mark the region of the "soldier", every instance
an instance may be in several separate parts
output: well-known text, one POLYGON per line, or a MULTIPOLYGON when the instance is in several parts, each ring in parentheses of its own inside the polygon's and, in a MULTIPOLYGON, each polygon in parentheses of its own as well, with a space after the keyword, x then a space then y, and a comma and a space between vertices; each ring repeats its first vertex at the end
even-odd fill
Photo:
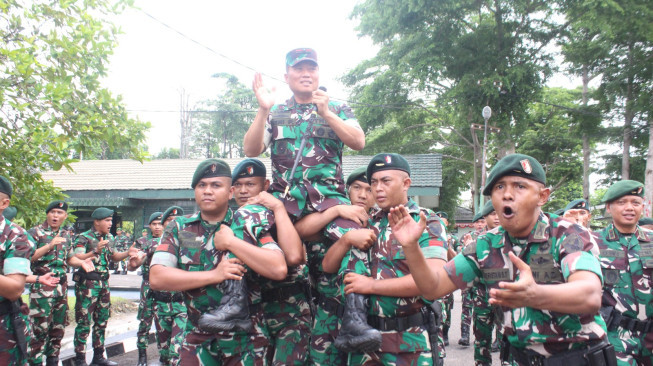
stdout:
MULTIPOLYGON (((441 329, 444 346, 449 346, 448 334, 451 323, 451 310, 454 305, 454 298, 453 294, 449 294, 442 298, 443 310, 442 328, 441 329)), ((458 248, 462 245, 459 239, 454 235, 447 235, 448 243, 448 260, 452 259, 457 252, 458 248)), ((448 213, 441 211, 435 213, 441 220, 447 229, 449 224, 448 219, 448 213)))
POLYGON ((622 180, 609 187, 601 201, 606 204, 606 210, 612 218, 612 222, 604 229, 596 234, 599 236, 600 259, 604 277, 604 282, 601 313, 607 324, 608 338, 615 349, 619 365, 653 365, 653 232, 639 227, 638 222, 644 208, 644 188, 642 183, 631 180, 622 180))
MULTIPOLYGON (((489 296, 487 288, 484 284, 478 283, 468 292, 473 294, 473 332, 475 337, 474 348, 474 357, 476 365, 491 365, 492 361, 491 352, 497 352, 500 348, 499 344, 502 337, 498 328, 498 326, 494 342, 492 342, 492 335, 495 322, 495 315, 489 303, 489 296)), ((490 199, 484 205, 479 215, 484 218, 487 226, 488 231, 500 226, 498 217, 490 199)))
POLYGON ((200 211, 188 216, 179 217, 168 225, 152 259, 150 271, 150 286, 157 291, 183 291, 188 311, 188 321, 180 357, 180 365, 216 364, 264 364, 264 357, 269 344, 267 329, 263 325, 263 317, 260 305, 260 287, 252 288, 256 283, 251 279, 258 275, 277 280, 285 279, 287 271, 283 253, 275 243, 261 242, 254 245, 236 237, 229 226, 233 214, 228 205, 231 186, 231 170, 223 160, 207 159, 198 165, 191 182, 200 211), (240 329, 215 333, 201 331, 198 322, 200 316, 219 306, 224 296, 221 283, 233 279, 230 285, 235 286, 233 282, 247 281, 249 302, 252 306, 248 325, 238 324, 244 328, 251 328, 249 332, 240 329), (227 258, 228 251, 238 258, 227 258), (245 277, 245 264, 249 270, 245 277))
POLYGON ((139 323, 139 327, 137 332, 138 366, 147 366, 147 349, 149 342, 149 332, 151 328, 155 312, 155 301, 150 291, 149 278, 149 265, 163 232, 163 228, 161 220, 163 212, 154 212, 149 216, 148 224, 151 234, 145 238, 140 238, 136 241, 135 246, 138 250, 138 255, 129 258, 128 271, 134 271, 142 265, 142 282, 140 292, 140 298, 137 316, 139 323))
POLYGON ((28 361, 27 345, 30 341, 31 329, 29 325, 28 306, 22 302, 21 295, 24 290, 26 278, 30 273, 30 259, 34 249, 34 241, 25 230, 6 219, 2 215, 3 211, 9 206, 13 188, 7 177, 0 176, 0 365, 25 365, 28 361))
MULTIPOLYGON (((178 365, 182 342, 184 338, 183 334, 187 321, 186 307, 183 301, 183 294, 179 292, 157 291, 150 289, 156 302, 155 307, 155 324, 157 332, 157 345, 159 350, 160 358, 159 359, 162 365, 178 365)), ((171 206, 163 212, 161 218, 164 230, 167 225, 178 217, 184 215, 184 210, 178 206, 171 206)))
POLYGON ((564 209, 563 217, 573 222, 585 227, 589 229, 591 225, 589 225, 591 218, 590 206, 588 201, 583 199, 576 199, 567 204, 567 205, 564 209))
MULTIPOLYGON (((115 365, 117 364, 104 358, 104 339, 105 331, 110 314, 109 261, 120 261, 129 256, 130 252, 118 252, 113 247, 113 237, 110 233, 114 211, 103 207, 94 210, 91 216, 94 220, 92 228, 80 234, 75 241, 75 255, 82 260, 92 258, 95 265, 95 271, 87 272, 78 271, 74 273, 73 279, 76 283, 75 290, 76 299, 75 310, 75 317, 77 324, 74 337, 75 358, 75 366, 86 365, 85 358, 86 342, 90 329, 91 321, 93 321, 92 344, 94 353, 91 365, 115 365)), ((130 250, 134 256, 135 250, 132 245, 130 250)))
POLYGON ((423 365, 442 364, 443 352, 438 345, 438 327, 433 309, 419 295, 419 291, 401 253, 401 248, 396 240, 394 230, 389 226, 388 215, 392 208, 402 205, 407 206, 406 217, 417 219, 426 212, 428 216, 428 228, 420 230, 418 248, 424 252, 430 262, 445 262, 447 258, 447 246, 446 231, 442 222, 432 211, 420 208, 407 194, 411 184, 409 164, 401 155, 381 153, 372 158, 367 167, 366 176, 370 178, 372 193, 378 208, 371 213, 369 224, 374 236, 374 244, 366 254, 352 248, 348 260, 344 261, 340 272, 345 275, 343 280, 345 296, 348 297, 342 322, 344 326, 334 344, 340 349, 350 350, 349 363, 354 365, 371 364, 416 364, 423 365), (346 329, 365 329, 369 324, 381 333, 381 347, 374 350, 374 341, 353 350, 350 342, 354 337, 343 330, 346 323, 354 323, 346 329), (364 296, 369 296, 369 313, 365 305, 364 296))
MULTIPOLYGON (((474 302, 474 298, 478 290, 474 287, 467 289, 463 289, 461 292, 462 301, 461 322, 461 337, 458 342, 459 345, 466 347, 470 345, 470 327, 472 319, 472 313, 474 302)), ((471 233, 465 234, 463 238, 463 248, 475 241, 477 237, 485 232, 487 227, 485 218, 482 216, 480 211, 473 216, 472 222, 474 225, 474 231, 471 233)))
MULTIPOLYGON (((116 232, 117 235, 115 239, 115 247, 117 251, 126 251, 131 245, 130 239, 122 229, 118 228, 116 232)), ((127 272, 127 259, 121 261, 116 264, 116 268, 113 274, 121 274, 119 273, 126 274, 127 272)))
POLYGON ((34 281, 27 280, 33 283, 30 290, 30 315, 32 322, 33 337, 30 346, 30 364, 42 365, 44 355, 46 359, 46 366, 58 365, 61 343, 68 320, 67 314, 68 308, 68 283, 66 274, 68 265, 75 267, 82 267, 87 273, 95 270, 91 259, 82 260, 74 256, 70 233, 63 226, 67 216, 68 203, 55 199, 46 208, 46 220, 40 225, 31 228, 28 232, 34 238, 37 247, 31 259, 34 281), (45 282, 51 278, 54 282, 45 282))
POLYGON ((493 205, 499 215, 500 226, 480 236, 460 254, 443 266, 434 266, 426 262, 416 240, 426 224, 425 216, 417 224, 402 207, 391 212, 390 221, 396 238, 401 244, 414 279, 426 299, 438 298, 459 288, 469 287, 477 280, 490 288, 490 305, 501 307, 502 312, 498 312, 506 339, 509 343, 502 355, 504 360, 508 353, 518 365, 614 365, 614 351, 606 340, 605 325, 598 312, 600 305, 602 276, 598 259, 598 249, 594 238, 585 228, 558 217, 552 217, 540 210, 549 197, 544 169, 535 158, 520 154, 512 154, 501 159, 490 172, 483 194, 491 196, 493 205))

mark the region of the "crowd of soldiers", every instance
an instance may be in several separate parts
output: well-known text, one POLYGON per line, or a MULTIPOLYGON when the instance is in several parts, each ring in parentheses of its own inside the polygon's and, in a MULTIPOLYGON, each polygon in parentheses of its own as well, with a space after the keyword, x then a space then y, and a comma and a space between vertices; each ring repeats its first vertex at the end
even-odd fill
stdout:
MULTIPOLYGON (((66 324, 66 266, 79 267, 73 276, 76 298, 75 365, 85 365, 86 339, 92 327, 93 365, 113 365, 104 356, 104 332, 110 312, 109 263, 126 261, 126 271, 141 268, 143 278, 138 314, 138 365, 147 365, 147 334, 154 320, 162 365, 443 365, 446 356, 452 291, 463 289, 463 309, 474 309, 475 363, 481 365, 491 364, 491 349, 500 350, 503 364, 530 365, 653 365, 653 232, 638 225, 643 211, 643 184, 628 179, 614 183, 602 198, 612 222, 601 232, 588 231, 589 202, 576 200, 558 214, 542 212, 550 194, 543 166, 530 156, 515 153, 502 158, 491 170, 482 193, 489 199, 475 217, 476 231, 459 239, 447 234, 448 214, 420 207, 408 194, 412 182, 410 164, 398 153, 379 153, 344 179, 341 162, 344 145, 360 151, 366 139, 349 106, 329 100, 325 90, 320 90, 317 54, 311 49, 294 49, 286 55, 286 80, 294 96, 278 105, 258 73, 252 85, 260 107, 243 141, 247 158, 233 168, 220 159, 207 159, 198 165, 190 182, 199 211, 186 214, 178 206, 151 215, 147 221, 148 233, 120 250, 110 232, 114 211, 100 207, 93 212, 93 227, 71 241, 69 232, 60 229, 68 211, 66 201, 53 201, 46 209, 47 221, 27 232, 4 217, 0 223, 0 364, 58 364, 59 343, 66 324), (255 158, 268 149, 272 161, 271 183, 264 165, 255 158), (31 283, 29 307, 20 300, 26 282, 31 283), (232 196, 237 207, 228 205, 232 196)), ((9 206, 12 193, 10 179, 0 178, 0 212, 9 206)), ((464 310, 459 345, 469 345, 471 313, 464 310)))

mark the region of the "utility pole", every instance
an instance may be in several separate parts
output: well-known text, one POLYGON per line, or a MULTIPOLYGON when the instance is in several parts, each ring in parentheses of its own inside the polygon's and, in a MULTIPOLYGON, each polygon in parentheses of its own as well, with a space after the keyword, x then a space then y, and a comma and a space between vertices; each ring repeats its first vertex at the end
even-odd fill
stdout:
MULTIPOLYGON (((487 144, 488 132, 493 133, 498 133, 501 129, 494 126, 488 126, 488 121, 491 116, 492 111, 489 106, 485 106, 482 111, 482 115, 484 119, 484 125, 476 124, 472 124, 471 127, 474 144, 475 160, 476 156, 478 143, 478 139, 474 130, 484 130, 484 136, 482 150, 481 173, 481 183, 479 189, 478 202, 474 201, 476 205, 475 209, 479 210, 484 203, 483 195, 481 193, 486 183, 486 172, 487 150, 487 144)), ((476 175, 476 167, 474 170, 474 175, 476 175)), ((474 179, 476 183, 476 176, 474 179)))

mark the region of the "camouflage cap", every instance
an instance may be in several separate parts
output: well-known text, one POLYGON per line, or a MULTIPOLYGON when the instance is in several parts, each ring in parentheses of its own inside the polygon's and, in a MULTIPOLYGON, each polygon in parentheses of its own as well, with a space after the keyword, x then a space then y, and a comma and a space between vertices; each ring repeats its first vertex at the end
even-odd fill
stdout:
POLYGON ((286 56, 286 66, 291 67, 303 61, 310 61, 318 65, 316 51, 310 48, 297 48, 288 52, 286 56))
POLYGON ((644 218, 639 219, 638 224, 639 225, 641 226, 646 225, 653 225, 653 218, 646 217, 642 217, 644 218))
POLYGON ((49 204, 46 208, 45 213, 46 211, 46 214, 53 209, 60 209, 67 212, 68 206, 69 205, 65 202, 60 200, 56 200, 49 203, 49 204))
POLYGON ((562 213, 572 209, 583 209, 587 211, 590 211, 590 207, 588 201, 584 199, 577 199, 568 203, 563 210, 562 213))
POLYGON ((442 211, 439 211, 434 214, 441 218, 448 219, 448 214, 446 212, 442 211))
POLYGON ((482 194, 486 196, 491 196, 492 189, 497 180, 505 176, 516 176, 523 177, 546 185, 546 176, 542 165, 534 158, 530 156, 522 154, 512 154, 504 157, 493 167, 489 174, 486 185, 483 189, 482 194))
POLYGON ((381 153, 374 156, 370 161, 367 167, 366 176, 371 181, 372 176, 375 172, 387 170, 398 170, 406 172, 410 177, 410 167, 408 163, 405 158, 398 154, 392 153, 381 153))
POLYGON ((1 175, 0 176, 0 192, 7 194, 11 199, 11 197, 13 192, 13 188, 11 182, 5 177, 1 175))
POLYGON ((114 211, 110 209, 104 207, 100 207, 100 208, 95 209, 91 215, 92 218, 96 220, 102 220, 113 215, 114 211))
POLYGON ((16 216, 17 214, 17 208, 13 206, 8 206, 2 213, 2 214, 6 220, 12 221, 16 216))
POLYGON ((622 180, 615 183, 609 187, 602 199, 602 203, 610 202, 627 195, 632 195, 642 197, 644 197, 644 185, 638 181, 630 180, 622 180))
POLYGON ((171 216, 180 216, 184 215, 184 211, 181 207, 177 206, 172 206, 170 207, 164 211, 161 217, 161 221, 164 222, 171 216))
POLYGON ((231 178, 231 170, 228 164, 222 160, 211 158, 204 161, 200 163, 196 169, 192 178, 191 187, 194 189, 197 184, 200 180, 204 178, 217 177, 227 177, 231 178))
POLYGON ((366 166, 362 166, 362 167, 357 168, 349 174, 349 175, 346 181, 346 185, 349 186, 356 181, 360 181, 365 183, 369 183, 366 174, 367 167, 366 166))
POLYGON ((492 200, 487 200, 489 201, 486 201, 480 212, 481 217, 485 217, 494 211, 495 211, 494 206, 493 208, 492 200))
POLYGON ((252 158, 247 158, 240 162, 236 166, 232 172, 232 185, 240 178, 253 177, 266 177, 266 167, 260 160, 252 158))
POLYGON ((162 221, 162 212, 155 212, 151 214, 148 221, 148 225, 150 225, 153 221, 158 220, 162 221))

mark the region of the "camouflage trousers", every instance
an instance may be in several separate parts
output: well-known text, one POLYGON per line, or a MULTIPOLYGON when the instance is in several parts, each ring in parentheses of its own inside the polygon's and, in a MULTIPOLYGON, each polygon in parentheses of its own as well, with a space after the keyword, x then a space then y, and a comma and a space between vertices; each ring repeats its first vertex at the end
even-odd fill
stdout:
POLYGON ((184 329, 186 328, 187 318, 186 308, 183 302, 167 302, 157 301, 155 308, 155 323, 157 331, 157 345, 159 350, 161 365, 179 365, 179 356, 184 336, 184 329))
POLYGON ((443 317, 442 326, 443 332, 448 332, 451 324, 451 310, 454 305, 454 297, 452 292, 442 298, 443 306, 443 317))
POLYGON ((347 354, 336 349, 333 343, 339 332, 340 316, 335 312, 329 312, 321 305, 317 304, 311 332, 310 355, 309 365, 333 365, 335 366, 347 364, 347 354))
POLYGON ((83 280, 77 283, 75 287, 76 300, 75 309, 75 318, 77 323, 74 336, 74 348, 76 353, 84 353, 86 348, 86 342, 91 329, 91 321, 93 321, 92 338, 92 345, 93 349, 104 347, 105 339, 105 331, 110 315, 110 290, 108 286, 108 281, 83 280))
MULTIPOLYGON (((11 366, 18 365, 26 365, 28 361, 28 354, 23 354, 18 344, 15 327, 16 323, 12 320, 13 314, 6 314, 0 317, 0 365, 7 365, 11 366)), ((31 342, 32 336, 32 332, 29 315, 29 309, 27 305, 23 303, 19 317, 24 325, 22 332, 22 334, 25 338, 26 342, 25 348, 31 342)))
POLYGON ((149 342, 149 333, 153 323, 154 318, 156 301, 150 296, 150 291, 149 284, 144 281, 141 286, 139 305, 137 315, 137 319, 140 321, 137 333, 137 349, 147 349, 149 342))
POLYGON ((463 289, 461 294, 462 300, 461 323, 461 330, 464 325, 470 327, 472 319, 473 298, 476 291, 478 287, 474 286, 464 290, 463 289))
MULTIPOLYGON (((473 331, 475 339, 474 344, 474 359, 477 364, 492 364, 491 348, 493 333, 495 326, 495 314, 489 302, 489 294, 485 285, 480 284, 474 287, 479 290, 474 297, 473 322, 473 331)), ((497 336, 500 341, 501 334, 497 328, 497 336)))
POLYGON ((435 365, 431 351, 422 351, 424 352, 400 353, 385 353, 377 352, 360 354, 362 353, 353 353, 349 354, 349 358, 348 365, 373 365, 402 366, 406 365, 425 366, 435 365))
POLYGON ((609 341, 614 347, 617 358, 617 364, 620 366, 627 366, 642 365, 649 366, 653 365, 653 331, 648 332, 646 335, 636 331, 632 331, 619 327, 616 329, 608 332, 608 337, 609 341))
POLYGON ((30 293, 30 316, 32 319, 32 330, 34 336, 30 343, 30 363, 36 364, 40 364, 44 361, 44 357, 58 357, 61 349, 61 341, 64 335, 65 328, 68 324, 68 319, 67 315, 68 307, 68 301, 67 296, 45 297, 38 296, 40 294, 30 293))
POLYGON ((311 312, 310 305, 304 293, 298 293, 287 298, 275 301, 263 302, 263 307, 265 323, 270 335, 271 344, 268 350, 267 359, 271 365, 304 365, 308 359, 309 349, 309 339, 305 336, 311 333, 311 312))

